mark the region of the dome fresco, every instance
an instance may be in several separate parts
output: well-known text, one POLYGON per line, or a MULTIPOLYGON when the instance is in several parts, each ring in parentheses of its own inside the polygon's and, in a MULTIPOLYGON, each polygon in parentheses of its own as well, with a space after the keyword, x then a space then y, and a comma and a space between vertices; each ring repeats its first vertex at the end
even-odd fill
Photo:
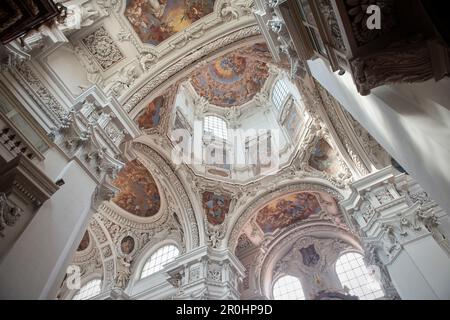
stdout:
POLYGON ((160 196, 155 182, 149 171, 141 163, 136 160, 134 160, 126 164, 112 184, 121 190, 118 195, 113 199, 113 202, 125 210, 135 215, 142 217, 149 217, 157 214, 160 208, 160 196))
POLYGON ((194 88, 199 95, 206 98, 212 104, 221 107, 229 107, 242 105, 253 99, 256 94, 260 92, 266 81, 269 75, 269 69, 267 64, 261 59, 263 47, 254 45, 248 49, 234 52, 220 57, 203 67, 197 70, 191 78, 191 82, 194 88), (251 52, 255 53, 253 58, 251 52))

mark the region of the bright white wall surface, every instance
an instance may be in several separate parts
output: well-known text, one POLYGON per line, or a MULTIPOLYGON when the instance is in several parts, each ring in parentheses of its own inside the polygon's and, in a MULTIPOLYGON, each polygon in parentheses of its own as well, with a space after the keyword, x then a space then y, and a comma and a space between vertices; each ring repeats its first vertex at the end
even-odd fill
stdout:
POLYGON ((55 51, 46 58, 48 65, 60 82, 62 82, 74 97, 82 93, 80 86, 86 87, 90 87, 92 85, 87 79, 86 75, 86 71, 78 59, 73 52, 72 49, 67 46, 63 46, 55 51))
POLYGON ((383 86, 374 90, 369 96, 362 97, 357 91, 350 74, 340 76, 330 70, 321 59, 308 62, 313 75, 368 131, 420 184, 445 211, 450 212, 450 172, 448 163, 450 159, 450 79, 445 79, 439 82, 429 81, 424 83, 383 86))
POLYGON ((441 299, 446 300, 450 299, 450 259, 447 255, 431 236, 428 236, 411 243, 404 245, 404 249, 392 264, 387 266, 391 277, 401 298, 407 300, 441 299))
POLYGON ((56 295, 66 269, 71 260, 84 232, 90 214, 91 198, 96 185, 77 162, 73 161, 67 164, 60 173, 58 177, 63 179, 65 183, 51 198, 43 204, 30 223, 0 264, 0 299, 53 299, 56 295))

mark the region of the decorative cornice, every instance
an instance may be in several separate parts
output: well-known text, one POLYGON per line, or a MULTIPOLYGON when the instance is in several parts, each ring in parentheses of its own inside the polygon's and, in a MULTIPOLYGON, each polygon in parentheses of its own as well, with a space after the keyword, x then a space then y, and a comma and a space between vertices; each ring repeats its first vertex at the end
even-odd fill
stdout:
POLYGON ((40 206, 52 196, 59 188, 56 184, 52 181, 26 157, 22 155, 19 155, 4 166, 0 172, 0 192, 3 192, 7 194, 14 193, 28 205, 31 205, 36 208, 40 206))

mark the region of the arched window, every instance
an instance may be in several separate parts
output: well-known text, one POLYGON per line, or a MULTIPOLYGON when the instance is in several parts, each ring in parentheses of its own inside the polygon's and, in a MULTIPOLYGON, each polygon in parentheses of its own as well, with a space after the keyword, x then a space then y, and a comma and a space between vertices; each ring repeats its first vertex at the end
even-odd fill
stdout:
POLYGON ((303 289, 300 281, 298 278, 291 276, 283 276, 276 281, 273 287, 273 296, 275 300, 305 300, 303 289))
POLYGON ((341 256, 336 263, 336 272, 342 285, 346 286, 350 289, 350 293, 357 296, 363 300, 370 300, 382 297, 384 296, 383 292, 377 280, 371 275, 364 262, 362 254, 351 252, 353 253, 348 253, 341 256))
POLYGON ((83 286, 82 286, 78 292, 72 299, 73 300, 86 300, 96 296, 97 295, 101 292, 101 281, 100 279, 96 279, 88 282, 83 286))
POLYGON ((141 274, 141 279, 150 276, 150 275, 159 271, 164 267, 164 265, 174 260, 179 254, 179 250, 176 246, 172 245, 167 245, 160 248, 148 259, 143 268, 141 274))
POLYGON ((204 119, 204 133, 213 135, 215 137, 222 138, 220 139, 226 140, 228 135, 227 132, 227 123, 222 119, 216 116, 206 116, 204 119))
POLYGON ((272 102, 278 111, 282 106, 285 101, 285 100, 289 94, 289 90, 284 80, 278 80, 275 84, 273 89, 272 98, 272 102))

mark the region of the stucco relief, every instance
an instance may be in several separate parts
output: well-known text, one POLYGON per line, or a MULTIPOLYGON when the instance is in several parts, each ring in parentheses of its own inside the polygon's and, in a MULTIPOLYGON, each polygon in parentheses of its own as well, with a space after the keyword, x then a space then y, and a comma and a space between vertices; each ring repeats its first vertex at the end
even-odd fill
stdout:
POLYGON ((111 36, 103 26, 102 26, 97 29, 85 37, 81 41, 82 43, 93 57, 98 64, 103 70, 107 70, 120 61, 125 58, 119 47, 115 43, 111 36))

